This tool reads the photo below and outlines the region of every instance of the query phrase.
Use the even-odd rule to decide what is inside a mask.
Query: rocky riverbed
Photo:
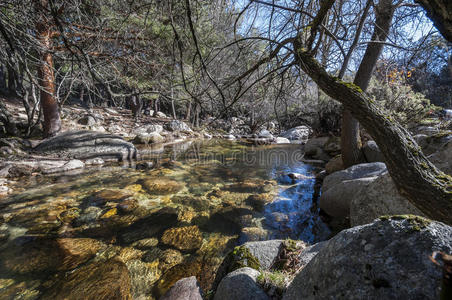
[[[296,145],[253,146],[219,140],[211,140],[168,147],[161,151],[149,146],[142,146],[142,160],[136,163],[152,162],[152,168],[134,168],[112,164],[99,168],[89,168],[77,174],[35,176],[21,179],[12,186],[13,193],[0,200],[0,266],[1,270],[0,291],[7,298],[76,298],[100,295],[105,298],[155,299],[162,295],[178,280],[189,275],[196,276],[203,291],[213,290],[218,269],[227,253],[239,243],[277,238],[300,238],[311,244],[330,237],[330,231],[318,215],[319,211],[313,198],[316,168],[300,162],[300,148]],[[289,173],[304,174],[303,179],[290,179]]]

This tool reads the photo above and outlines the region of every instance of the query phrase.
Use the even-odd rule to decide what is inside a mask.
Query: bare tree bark
[[[295,58],[299,66],[325,93],[343,104],[373,137],[384,155],[389,172],[395,183],[401,195],[405,196],[410,202],[431,218],[442,221],[452,225],[452,177],[441,172],[425,157],[422,151],[408,131],[383,111],[375,101],[366,96],[358,86],[352,83],[348,83],[330,75],[318,63],[306,49],[298,38],[294,43]]]
[[[41,104],[44,118],[43,127],[45,137],[56,135],[61,129],[61,122],[58,102],[55,96],[55,81],[53,59],[51,51],[52,46],[51,35],[51,28],[47,17],[45,11],[48,5],[48,0],[41,0],[35,2],[37,9],[40,14],[38,23],[36,25],[37,33],[37,37],[40,44],[40,63],[38,69],[38,78],[40,89]]]
[[[427,15],[433,22],[436,28],[440,31],[444,38],[450,42],[452,42],[452,1],[448,0],[414,0],[422,6],[427,13]]]
[[[346,168],[365,161],[361,148],[360,130],[359,123],[348,110],[344,109],[342,115],[341,141],[342,149],[342,160]],[[378,59],[384,47],[384,43],[369,43],[354,79],[354,83],[364,91],[367,89]],[[375,8],[376,19],[375,21],[374,32],[372,36],[372,41],[385,41],[387,37],[392,21],[395,8],[391,0],[380,0],[378,4]]]

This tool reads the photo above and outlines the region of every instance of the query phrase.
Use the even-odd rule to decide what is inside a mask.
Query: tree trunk
[[[395,121],[391,116],[386,114],[375,101],[366,96],[360,88],[354,84],[345,82],[335,77],[329,75],[305,49],[297,38],[294,42],[294,50],[296,54],[296,60],[299,66],[325,93],[343,104],[373,137],[384,155],[388,170],[396,185],[401,195],[405,196],[410,202],[431,218],[433,218],[452,225],[452,177],[445,174],[436,168],[424,155],[422,151],[408,131]]]
[[[341,143],[342,147],[342,158],[345,168],[364,162],[365,158],[361,150],[361,144],[359,122],[354,118],[350,112],[344,109],[342,115]],[[384,47],[384,43],[374,43],[370,42],[367,46],[365,53],[355,76],[354,83],[364,91],[367,89],[378,59]],[[372,41],[381,42],[385,41],[392,22],[395,6],[393,6],[391,0],[380,0],[375,10],[376,17]],[[342,71],[340,75],[344,75]]]
[[[440,31],[444,38],[450,42],[452,42],[452,1],[448,0],[414,0],[422,6],[427,13],[427,15],[433,22],[436,28]]]
[[[40,95],[41,103],[44,119],[43,130],[44,128],[44,136],[47,137],[55,135],[61,130],[61,123],[59,107],[55,94],[55,78],[54,73],[53,58],[50,51],[52,46],[51,35],[51,29],[44,11],[43,8],[46,8],[48,4],[48,0],[40,0],[38,6],[38,11],[41,11],[40,19],[36,27],[37,31],[37,37],[40,45],[40,64],[38,67],[38,81],[40,85]]]
[[[8,94],[12,95],[16,95],[16,88],[15,79],[16,77],[15,72],[13,67],[9,66],[7,67],[8,79]]]

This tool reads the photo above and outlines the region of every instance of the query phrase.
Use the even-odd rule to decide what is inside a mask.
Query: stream
[[[140,170],[127,165],[110,165],[59,176],[37,176],[22,180],[9,197],[0,199],[0,299],[78,299],[102,293],[110,289],[130,288],[133,299],[157,299],[180,278],[196,275],[204,291],[209,291],[215,279],[215,273],[227,252],[237,245],[247,241],[290,238],[312,243],[327,239],[332,233],[319,217],[319,211],[313,199],[316,167],[300,162],[303,155],[299,145],[254,146],[223,140],[205,141],[193,141],[168,147],[142,147],[139,163],[150,160],[156,165],[150,170]],[[295,181],[288,177],[289,172],[301,174],[302,179]]]

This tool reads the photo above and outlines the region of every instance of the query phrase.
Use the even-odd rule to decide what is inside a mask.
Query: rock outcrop
[[[364,185],[360,191],[352,195],[350,207],[350,221],[352,226],[366,224],[383,215],[413,214],[418,215],[423,215],[421,211],[414,206],[405,198],[400,195],[392,179],[387,172],[368,183]]]
[[[303,126],[298,126],[290,129],[282,133],[281,136],[282,137],[286,138],[291,141],[297,141],[301,143],[305,143],[308,139],[310,134],[312,133],[312,129],[308,126],[302,125]]]
[[[120,160],[129,160],[136,159],[137,151],[133,144],[129,143],[119,136],[103,133],[91,131],[66,131],[54,137],[48,138],[35,147],[33,150],[38,153],[43,154],[55,155],[59,157],[63,157],[79,159],[88,159],[98,157]]]
[[[330,240],[293,280],[284,296],[283,300],[308,299],[432,299],[439,299],[442,274],[441,268],[432,263],[429,258],[433,251],[452,252],[452,227],[416,216],[395,216],[379,219],[371,224],[351,228],[343,231]]]

